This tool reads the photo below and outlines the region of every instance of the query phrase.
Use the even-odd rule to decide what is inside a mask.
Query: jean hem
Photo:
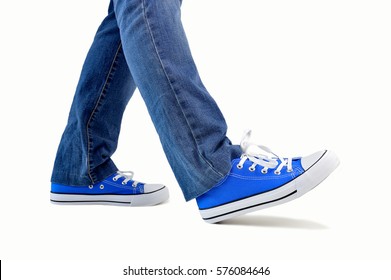
[[[191,194],[184,194],[186,202],[188,202],[204,194],[213,188],[214,188],[224,183],[225,181],[228,177],[230,173],[230,171],[228,171],[228,172],[213,183],[209,185],[209,186],[202,189],[198,188],[197,189],[198,191]]]
[[[94,176],[93,181],[87,174],[83,175],[79,174],[75,174],[59,171],[54,171],[51,178],[51,182],[63,185],[74,186],[84,186],[96,183],[102,181],[106,178],[118,171],[118,169],[111,159],[104,163],[105,164],[100,165],[94,169]]]

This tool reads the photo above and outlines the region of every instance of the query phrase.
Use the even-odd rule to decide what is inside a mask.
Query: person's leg
[[[102,23],[97,32],[84,64],[69,116],[68,123],[62,137],[57,153],[51,180],[56,183],[76,186],[93,184],[104,179],[118,170],[110,158],[116,149],[122,116],[126,106],[136,87],[124,57],[117,23],[111,2],[107,16]]]
[[[184,195],[186,200],[194,198],[209,190],[229,172],[232,159],[241,155],[240,147],[233,145],[226,136],[227,127],[224,118],[217,105],[202,83],[193,60],[181,22],[180,13],[181,0],[114,0],[114,8],[121,36],[125,56],[132,74],[146,104],[150,115],[158,133],[166,155]]]
[[[136,87],[124,57],[117,23],[113,9],[113,4],[111,0],[107,17],[102,23],[97,32],[84,64],[72,106],[67,125],[59,146],[53,170],[50,199],[53,203],[68,204],[78,203],[87,204],[110,204],[136,206],[156,205],[168,199],[168,189],[162,184],[147,184],[133,180],[133,172],[120,172],[110,158],[116,149],[124,110]]]

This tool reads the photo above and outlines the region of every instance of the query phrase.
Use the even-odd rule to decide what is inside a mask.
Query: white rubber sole
[[[301,196],[314,188],[330,175],[335,170],[339,164],[339,160],[335,153],[331,151],[325,151],[323,155],[310,167],[302,174],[286,184],[274,190],[264,193],[219,206],[199,211],[204,221],[210,223],[215,223],[251,212],[274,206],[288,202]]]
[[[167,187],[163,186],[162,188],[153,192],[135,195],[93,195],[71,194],[63,194],[51,193],[50,198],[51,202],[55,204],[80,205],[90,204],[99,205],[112,205],[135,206],[151,206],[156,205],[168,200],[169,196],[169,192]]]

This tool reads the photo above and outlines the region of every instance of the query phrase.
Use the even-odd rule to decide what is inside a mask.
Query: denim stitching
[[[156,54],[165,76],[173,93],[174,93],[175,99],[183,115],[190,130],[193,140],[196,145],[197,149],[197,153],[211,169],[213,171],[218,175],[220,176],[224,176],[224,175],[214,168],[212,164],[206,159],[203,156],[200,152],[199,149],[196,138],[194,135],[193,131],[189,122],[177,97],[176,91],[173,86],[171,81],[162,61],[158,51],[149,21],[148,21],[146,9],[145,0],[140,0],[141,2],[144,17],[153,46],[155,50]]]
[[[93,110],[92,111],[87,123],[86,127],[87,143],[87,169],[88,175],[93,185],[95,182],[94,178],[95,178],[94,174],[92,174],[91,168],[92,164],[90,155],[93,144],[92,137],[89,130],[90,128],[90,124],[92,121],[98,109],[99,105],[101,105],[101,100],[106,92],[106,91],[115,69],[115,64],[117,61],[118,55],[121,48],[122,44],[120,43],[117,49],[108,73],[104,84],[100,93],[97,101]]]

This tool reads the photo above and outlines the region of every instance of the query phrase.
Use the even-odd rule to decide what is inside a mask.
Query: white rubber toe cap
[[[144,187],[144,193],[148,193],[155,192],[163,188],[165,188],[165,186],[161,184],[145,184]]]
[[[323,169],[328,170],[331,172],[338,166],[340,162],[338,157],[337,156],[333,151],[328,150],[324,150],[312,154],[301,159],[301,164],[304,170],[306,171],[310,168],[316,165],[319,168]]]
[[[308,156],[302,158],[301,160],[301,164],[304,170],[307,170],[323,157],[328,151],[324,150],[323,151],[319,151]]]

